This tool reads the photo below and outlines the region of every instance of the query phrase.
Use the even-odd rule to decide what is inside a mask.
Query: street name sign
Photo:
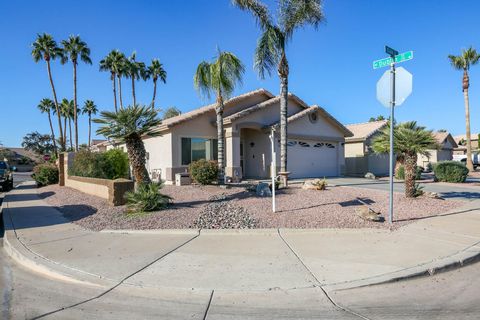
[[[373,62],[373,69],[376,69],[388,66],[392,63],[393,59],[390,57],[382,59],[378,60],[377,60]],[[399,63],[405,61],[413,59],[413,51],[409,51],[396,55],[395,58],[395,63]]]

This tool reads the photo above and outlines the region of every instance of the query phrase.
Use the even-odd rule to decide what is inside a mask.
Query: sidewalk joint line
[[[333,298],[329,295],[313,272],[311,271],[296,252],[290,245],[282,235],[280,231],[280,229],[277,229],[278,234],[281,239],[284,243],[308,272],[318,284],[318,286],[322,291],[327,298],[334,306],[343,311],[350,314],[358,317],[365,320],[372,320],[346,307],[342,306],[333,300]]]
[[[209,299],[205,313],[203,317],[203,320],[206,320],[207,318],[208,313],[210,309],[211,303],[213,299],[214,291],[216,290],[212,290],[210,295]]]

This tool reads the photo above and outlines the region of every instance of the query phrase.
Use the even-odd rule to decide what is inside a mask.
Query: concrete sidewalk
[[[34,270],[55,278],[109,288],[120,284],[155,289],[233,292],[254,292],[319,288],[328,291],[397,280],[414,276],[431,274],[437,271],[462,265],[476,260],[480,255],[480,200],[471,201],[459,210],[440,216],[421,220],[395,231],[363,229],[328,229],[306,230],[278,229],[258,230],[202,230],[110,231],[96,232],[88,231],[70,222],[59,212],[40,199],[32,183],[27,183],[9,193],[3,201],[3,217],[5,224],[4,248],[18,262]]]

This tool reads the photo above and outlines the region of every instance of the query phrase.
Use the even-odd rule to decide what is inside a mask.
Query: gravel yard
[[[82,193],[73,189],[53,185],[39,189],[39,194],[49,204],[56,207],[67,217],[76,223],[90,230],[115,229],[170,229],[193,228],[217,219],[210,209],[219,210],[224,216],[215,221],[217,227],[226,221],[225,227],[235,227],[239,226],[231,219],[241,219],[248,222],[248,228],[389,228],[388,223],[368,222],[357,216],[355,210],[361,204],[355,199],[359,198],[368,203],[372,209],[380,213],[386,218],[388,210],[388,194],[383,191],[346,187],[329,187],[326,191],[303,190],[297,185],[277,193],[277,213],[271,213],[271,199],[257,197],[254,192],[247,191],[242,187],[235,187],[224,189],[214,186],[165,186],[161,192],[174,198],[174,203],[168,209],[151,213],[133,216],[125,214],[125,206],[111,207],[102,199]],[[464,202],[427,198],[407,199],[400,193],[395,193],[395,228],[414,222],[419,218],[433,216],[462,206]],[[233,208],[232,213],[222,212]],[[225,205],[217,205],[213,203],[222,203]]]

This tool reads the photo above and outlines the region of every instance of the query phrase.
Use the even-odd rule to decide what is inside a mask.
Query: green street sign
[[[413,51],[409,51],[396,55],[395,58],[395,63],[397,63],[413,59]],[[390,57],[388,58],[381,59],[373,62],[373,69],[376,69],[388,66],[392,63],[392,58]]]

